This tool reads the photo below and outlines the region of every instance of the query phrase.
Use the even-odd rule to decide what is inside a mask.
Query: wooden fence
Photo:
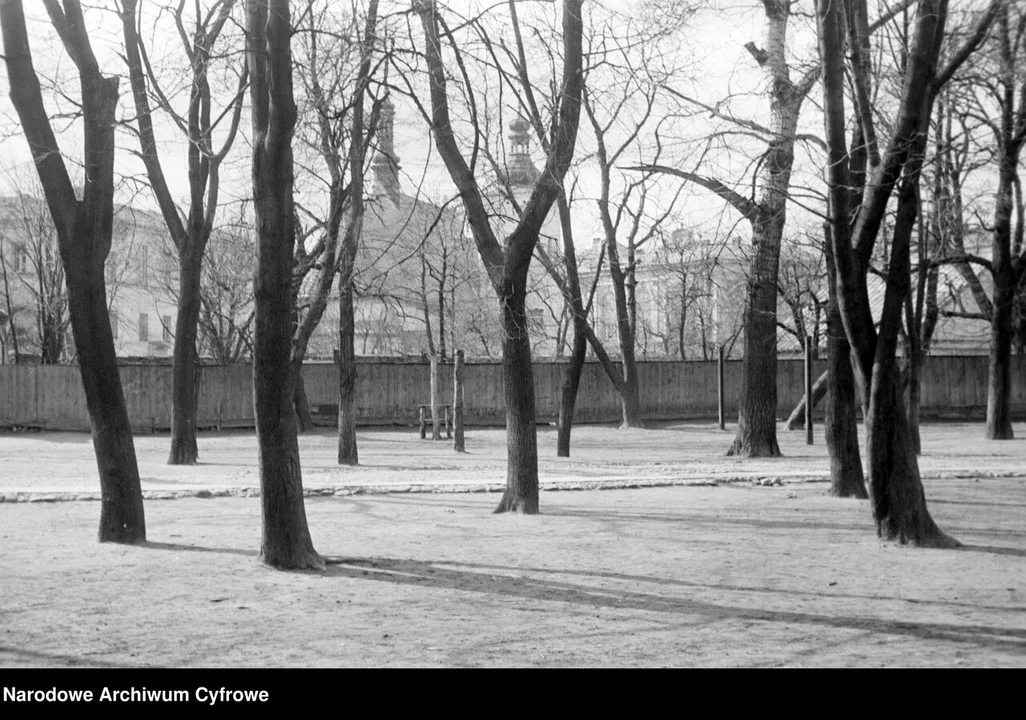
[[[68,430],[88,430],[89,424],[78,369],[70,366],[0,365],[0,427],[23,426]],[[717,413],[716,362],[639,362],[640,385],[645,418],[656,420],[715,418]],[[365,425],[415,424],[419,405],[430,401],[430,372],[428,363],[365,361],[358,365],[357,402],[358,422]],[[985,409],[988,365],[987,357],[929,357],[924,374],[921,410],[923,418],[982,418]],[[198,417],[200,427],[242,427],[254,425],[250,365],[202,367]],[[170,366],[138,365],[120,367],[131,422],[135,431],[162,430],[169,428],[171,373]],[[465,372],[466,422],[470,425],[491,425],[504,423],[501,363],[467,363]],[[617,394],[598,363],[588,363],[583,372],[575,418],[578,422],[615,422],[621,417]],[[534,364],[538,421],[549,422],[556,420],[564,363],[544,362]],[[337,406],[338,368],[329,364],[311,364],[304,367],[304,380],[310,405],[331,411]],[[801,360],[781,360],[778,364],[778,415],[785,418],[803,394],[803,369]],[[1012,410],[1014,419],[1026,419],[1026,385],[1023,381],[1026,357],[1012,356]],[[727,418],[736,418],[741,375],[741,361],[728,361],[724,370]],[[440,364],[442,396],[452,402],[452,365]],[[813,371],[818,375],[824,365],[821,360]]]

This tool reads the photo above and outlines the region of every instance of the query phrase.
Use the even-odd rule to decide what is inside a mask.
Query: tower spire
[[[509,136],[510,143],[509,162],[505,180],[512,188],[520,188],[532,186],[540,174],[531,160],[530,153],[530,133],[531,127],[527,120],[521,117],[517,117],[508,125],[511,132]]]

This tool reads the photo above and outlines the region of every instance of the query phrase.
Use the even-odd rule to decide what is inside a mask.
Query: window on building
[[[13,251],[13,262],[12,266],[15,273],[24,274],[29,271],[29,256],[26,247],[22,244],[15,244]]]
[[[162,339],[165,341],[170,341],[172,338],[172,316],[168,315],[164,315],[162,319],[163,332]]]
[[[138,268],[138,274],[139,284],[145,287],[148,286],[148,248],[143,247],[139,249]]]
[[[138,331],[138,337],[139,341],[148,341],[149,337],[148,328],[148,315],[144,313],[139,314]]]
[[[544,327],[545,314],[543,309],[533,308],[535,309],[528,309],[529,327],[533,328],[537,330]]]

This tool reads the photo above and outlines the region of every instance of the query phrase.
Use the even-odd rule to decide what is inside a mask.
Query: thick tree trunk
[[[261,561],[276,568],[322,568],[324,562],[314,549],[306,520],[293,398],[295,390],[290,369],[293,306],[291,285],[295,238],[291,141],[296,119],[292,90],[291,27],[288,0],[253,1],[247,5],[247,43],[253,130],[252,178],[257,250],[257,270],[254,281],[255,313],[254,358],[254,402],[258,445],[262,517]]]
[[[146,541],[143,500],[131,428],[118,369],[112,332],[110,328],[102,266],[100,272],[89,273],[85,267],[74,268],[68,264],[69,301],[74,337],[90,421],[91,435],[99,473],[101,492],[100,542],[136,543]]]
[[[783,217],[765,224],[755,223],[755,256],[749,281],[744,337],[743,376],[739,402],[738,426],[734,442],[727,455],[753,457],[781,455],[776,436],[777,374],[776,310],[777,306],[777,273],[779,258],[779,241]]]
[[[340,343],[338,360],[339,366],[338,439],[338,464],[355,466],[359,464],[356,430],[355,405],[355,394],[357,375],[357,369],[355,347],[355,324],[352,287],[350,280],[353,267],[344,258],[340,281]]]
[[[507,451],[508,456],[507,485],[495,513],[511,511],[527,514],[539,513],[537,437],[533,372],[527,322],[525,282],[510,283],[500,302],[502,323],[504,333],[503,348],[504,394],[506,405]]]
[[[956,547],[960,544],[937,527],[928,511],[915,455],[911,449],[908,422],[897,372],[874,372],[871,395],[867,417],[867,461],[870,476],[869,491],[871,506],[879,538],[924,547]]]
[[[836,293],[848,340],[853,347],[861,384],[868,384],[866,422],[870,499],[879,537],[917,545],[950,547],[958,544],[938,529],[928,513],[915,454],[911,450],[908,422],[895,357],[901,314],[909,289],[911,231],[916,218],[915,191],[926,143],[933,98],[939,77],[951,74],[956,66],[938,74],[937,65],[946,17],[945,0],[921,0],[917,5],[914,38],[910,48],[900,104],[885,157],[866,184],[866,192],[852,236],[849,232],[848,192],[851,185],[848,156],[845,145],[844,78],[841,52],[841,21],[839,4],[821,0],[816,4],[819,19],[831,221],[831,239],[836,265]],[[902,170],[904,174],[890,253],[886,292],[878,332],[874,330],[865,283],[866,268],[891,194]],[[978,26],[977,38],[986,31],[986,23]]]
[[[197,348],[197,338],[201,299],[202,245],[197,250],[197,243],[191,242],[182,245],[179,255],[179,303],[176,317],[172,374],[172,398],[171,443],[168,465],[194,465],[198,458],[197,435],[196,425],[199,375],[199,356]]]

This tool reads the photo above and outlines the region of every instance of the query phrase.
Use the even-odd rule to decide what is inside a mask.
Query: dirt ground
[[[820,432],[810,448],[801,433],[779,433],[784,459],[748,460],[723,457],[731,435],[710,425],[675,424],[644,431],[588,426],[575,429],[572,459],[555,458],[555,432],[540,428],[542,515],[492,515],[505,474],[505,435],[500,429],[470,429],[466,455],[454,454],[450,442],[421,441],[413,429],[361,430],[359,468],[338,468],[334,438],[327,430],[301,438],[307,513],[315,547],[333,563],[323,572],[283,573],[259,564],[260,525],[255,441],[250,433],[203,434],[200,466],[167,467],[167,436],[136,437],[144,489],[149,543],[137,547],[96,543],[99,510],[95,464],[87,434],[0,433],[0,667],[766,667],[1026,667],[1026,441],[983,441],[983,425],[926,425],[921,465],[930,510],[940,526],[966,545],[959,550],[917,550],[877,540],[867,502],[827,497],[827,459]]]

